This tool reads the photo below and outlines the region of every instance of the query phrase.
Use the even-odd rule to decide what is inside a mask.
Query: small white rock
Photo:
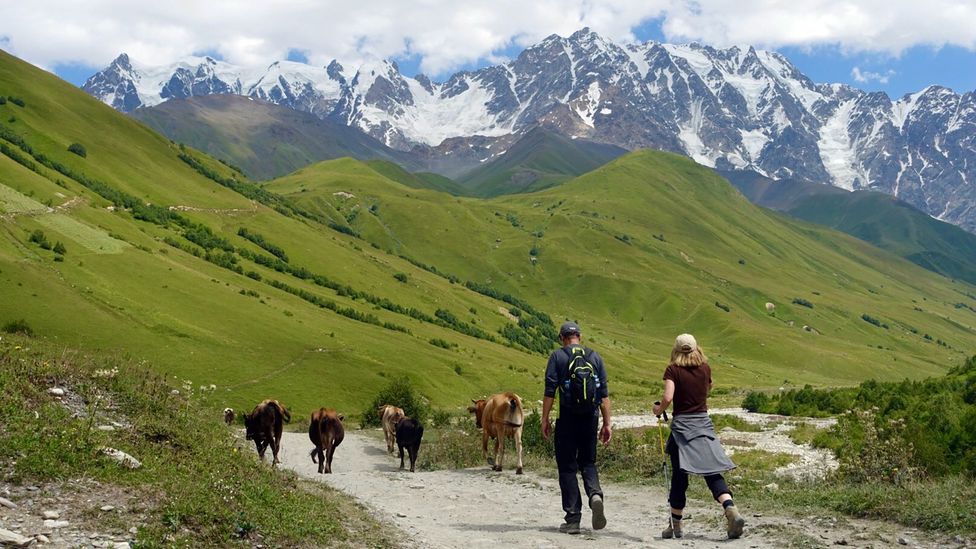
[[[39,542],[37,543],[49,543],[50,539],[46,536],[42,534],[35,535],[35,539]]]
[[[43,521],[43,525],[47,528],[56,529],[63,528],[69,526],[69,522],[65,520],[53,520],[49,519]]]
[[[42,512],[42,518],[47,519],[55,520],[60,518],[60,512],[51,510],[47,510]]]
[[[18,506],[14,503],[6,498],[0,497],[0,506],[6,507],[12,509],[16,509]]]
[[[105,505],[101,507],[100,510],[104,512],[109,512],[115,509],[115,507],[111,505]]]
[[[127,542],[118,542],[111,545],[109,546],[115,549],[131,549],[129,543]]]
[[[138,528],[134,526],[128,530],[129,533],[134,535],[138,533]]]
[[[406,518],[407,516],[407,515],[401,512],[397,512],[396,515],[397,517],[402,518]]]
[[[111,425],[100,425],[99,427],[98,425],[98,430],[102,431],[109,432],[115,431],[115,427]]]
[[[5,529],[0,528],[0,545],[16,547],[29,547],[35,540],[35,538],[29,538]]]
[[[47,393],[53,396],[60,397],[65,396],[65,392],[63,388],[53,387],[48,389]]]
[[[132,469],[136,469],[142,466],[141,462],[132,456],[120,450],[108,447],[103,447],[100,451],[105,455],[117,461],[122,466]]]

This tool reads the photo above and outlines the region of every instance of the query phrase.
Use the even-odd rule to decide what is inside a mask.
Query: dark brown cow
[[[263,462],[266,449],[270,444],[273,454],[273,465],[280,463],[278,456],[283,426],[283,422],[290,422],[290,413],[278,401],[268,399],[258,404],[251,413],[245,415],[246,439],[254,441],[258,453]]]
[[[310,454],[314,463],[318,463],[318,473],[331,474],[333,457],[336,449],[344,439],[344,428],[342,422],[345,417],[332,409],[322,408],[312,413],[309,429],[309,437],[314,446]]]
[[[423,426],[416,420],[412,418],[402,418],[396,425],[396,441],[399,448],[400,466],[400,470],[404,469],[404,449],[406,448],[408,452],[410,461],[410,472],[415,472],[415,465],[424,430]]]
[[[233,423],[236,416],[235,411],[231,408],[225,408],[223,412],[224,416],[224,420],[227,425],[231,425]]]
[[[521,399],[516,393],[508,392],[494,395],[487,399],[473,400],[474,406],[469,407],[468,411],[475,414],[477,426],[483,428],[483,455],[494,471],[501,471],[505,449],[504,438],[514,438],[518,459],[516,473],[521,475],[523,471],[521,434],[524,418]],[[490,437],[496,440],[494,457],[488,458],[488,441]]]
[[[398,422],[406,417],[403,409],[392,405],[387,404],[378,408],[378,412],[387,444],[388,452],[392,454],[394,449],[396,432],[396,426]]]

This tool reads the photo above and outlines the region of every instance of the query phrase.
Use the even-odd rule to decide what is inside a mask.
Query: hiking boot
[[[662,531],[662,538],[667,539],[671,539],[673,538],[678,539],[683,537],[681,522],[680,520],[674,520],[672,519],[669,524],[667,528]]]
[[[606,526],[607,522],[604,512],[604,504],[602,495],[598,494],[594,494],[590,500],[590,507],[592,511],[592,526],[593,530],[601,530]]]
[[[744,519],[740,514],[735,506],[731,505],[724,510],[727,521],[727,531],[729,539],[736,539],[741,537],[745,523]]]
[[[559,527],[559,532],[574,535],[580,534],[580,524],[577,522],[564,522]]]

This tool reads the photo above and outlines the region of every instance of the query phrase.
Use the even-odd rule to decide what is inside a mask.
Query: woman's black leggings
[[[670,506],[675,509],[684,509],[686,502],[686,493],[689,482],[689,474],[680,468],[680,463],[678,453],[677,444],[669,444],[669,452],[672,465],[672,475],[669,499]],[[723,494],[729,494],[731,497],[731,492],[723,476],[718,473],[704,476],[705,481],[713,496],[717,500]]]

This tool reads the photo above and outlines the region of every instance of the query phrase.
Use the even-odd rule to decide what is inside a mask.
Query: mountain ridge
[[[238,93],[282,104],[361,129],[391,147],[402,150],[435,148],[452,139],[485,144],[542,123],[566,135],[628,148],[651,148],[681,153],[717,169],[749,169],[774,178],[791,178],[833,185],[852,190],[869,188],[892,194],[935,217],[976,231],[976,197],[969,182],[976,181],[976,92],[958,93],[936,85],[893,100],[882,92],[869,93],[842,84],[815,84],[779,53],[735,46],[722,50],[698,44],[677,45],[654,42],[618,45],[585,28],[565,38],[553,35],[526,49],[510,62],[456,74],[437,84],[422,75],[406,79],[392,61],[372,60],[354,67],[334,61],[324,68],[282,61],[263,68],[238,68],[212,58],[195,58],[166,67],[144,68],[123,55],[86,82],[84,89],[123,111],[169,98],[216,93]],[[499,151],[487,145],[476,152],[480,161]]]

